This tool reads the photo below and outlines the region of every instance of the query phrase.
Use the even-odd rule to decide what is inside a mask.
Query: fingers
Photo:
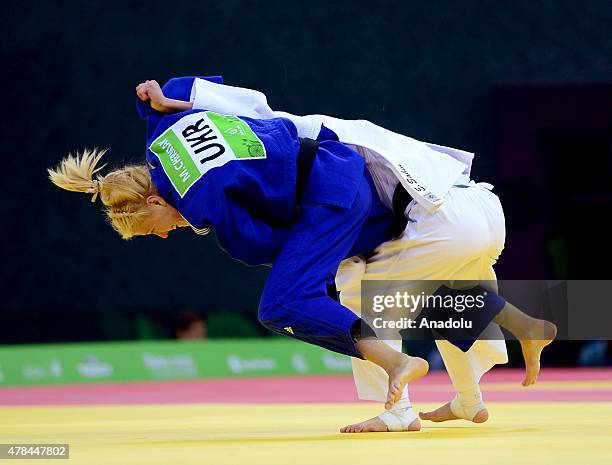
[[[136,86],[136,93],[139,98],[143,101],[148,101],[150,98],[150,92],[156,90],[160,88],[159,84],[154,80],[148,80],[141,83]]]
[[[146,90],[145,89],[141,89],[136,91],[137,95],[140,99],[141,101],[145,102],[149,100],[149,97]]]
[[[155,80],[146,80],[146,81],[139,84],[138,85],[136,88],[137,90],[142,87],[143,87],[153,88],[160,87],[158,82]]]
[[[145,83],[140,83],[136,88],[136,93],[138,97],[139,97],[141,101],[145,101],[149,100],[148,92],[149,88],[149,87],[146,81]]]

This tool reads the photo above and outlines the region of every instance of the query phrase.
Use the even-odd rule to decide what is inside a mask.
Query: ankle
[[[527,333],[525,337],[519,339],[527,341],[544,341],[551,340],[555,339],[557,331],[556,325],[546,320],[538,319],[533,319],[534,321],[529,325]]]

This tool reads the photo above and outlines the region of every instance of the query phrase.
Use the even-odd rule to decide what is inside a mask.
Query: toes
[[[473,417],[472,421],[475,423],[483,423],[487,421],[489,417],[488,410],[486,409],[482,409]]]
[[[393,396],[389,395],[385,403],[385,409],[389,410],[394,406],[397,401],[397,400],[396,396]]]
[[[417,419],[415,419],[408,427],[407,431],[420,431],[421,427],[421,424],[419,420]]]
[[[533,373],[527,372],[527,373],[522,383],[522,385],[526,387],[535,384],[538,376],[537,373]]]
[[[340,429],[340,432],[343,433],[354,433],[361,432],[361,427],[360,429],[359,425],[348,425]]]
[[[430,420],[432,416],[432,413],[430,412],[419,412],[419,417],[423,420]]]
[[[387,400],[387,404],[391,404],[389,405],[392,406],[398,401],[401,396],[402,389],[401,391],[400,387],[396,384],[392,384],[389,389]]]
[[[386,402],[385,403],[385,409],[390,410],[393,406],[397,401],[397,391],[394,391],[394,389],[392,386],[389,390]]]

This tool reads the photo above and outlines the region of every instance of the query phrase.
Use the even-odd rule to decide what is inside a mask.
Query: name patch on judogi
[[[159,159],[164,170],[179,195],[183,197],[195,183],[199,179],[212,168],[221,166],[230,161],[266,158],[266,150],[263,143],[245,122],[236,116],[224,115],[208,111],[190,114],[182,118],[152,142],[149,148]]]

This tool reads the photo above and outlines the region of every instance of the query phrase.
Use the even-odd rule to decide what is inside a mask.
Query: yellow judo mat
[[[199,404],[0,407],[0,443],[70,443],[70,460],[0,460],[0,465],[7,463],[64,463],[90,465],[184,465],[199,464],[222,465],[255,465],[394,464],[398,463],[494,465],[501,464],[605,464],[612,465],[612,402],[545,402],[489,402],[491,420],[478,426],[461,420],[439,424],[423,421],[423,430],[415,433],[390,433],[340,434],[338,427],[376,415],[380,407],[373,404]],[[434,408],[440,404],[418,404],[419,408]]]

